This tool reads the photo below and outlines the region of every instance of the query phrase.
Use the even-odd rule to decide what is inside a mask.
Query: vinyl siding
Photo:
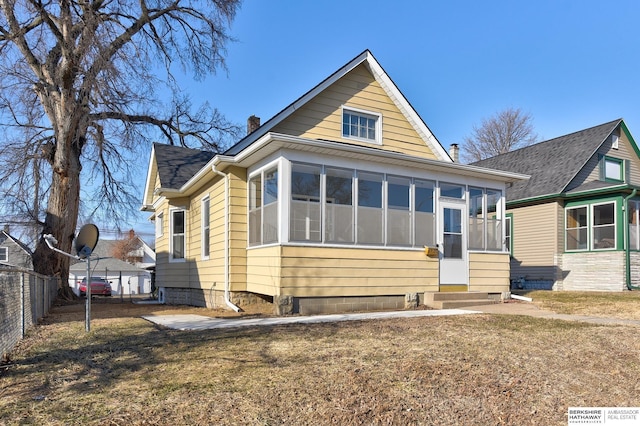
[[[281,267],[281,246],[271,246],[247,250],[246,285],[249,292],[272,296],[280,295]]]
[[[542,204],[511,209],[506,212],[513,214],[513,257],[511,261],[511,278],[525,277],[529,280],[554,280],[556,269],[554,257],[559,248],[559,234],[562,230],[564,225],[560,225],[560,221],[563,221],[562,210],[556,202]]]
[[[625,132],[621,132],[619,140],[618,149],[612,148],[612,137],[608,138],[580,171],[568,186],[566,190],[570,190],[585,183],[600,180],[599,158],[604,155],[615,158],[625,160],[629,160],[630,166],[629,175],[631,184],[636,185],[640,185],[640,161]]]
[[[230,261],[230,289],[233,291],[247,291],[247,242],[248,238],[247,234],[248,230],[247,221],[248,210],[247,201],[247,178],[246,169],[238,167],[232,167],[226,170],[230,179],[229,184],[230,201],[229,206],[229,224],[230,238],[229,247],[231,260]],[[224,204],[221,199],[216,205],[221,205],[222,213],[224,212]],[[224,254],[223,248],[220,253],[221,259]],[[224,222],[222,222],[222,229],[224,229]]]
[[[285,246],[282,249],[280,289],[281,294],[299,297],[330,296],[363,296],[403,294],[411,292],[438,291],[438,263],[436,259],[427,258],[423,251],[380,250],[361,248],[310,247]]]
[[[351,139],[342,138],[342,106],[355,108],[372,112],[382,114],[382,149],[403,153],[420,157],[437,158],[418,134],[364,65],[360,65],[339,81],[328,88],[311,101],[289,116],[286,120],[274,127],[274,132],[314,139],[323,139],[359,145],[380,147],[363,142]]]
[[[469,291],[494,292],[502,292],[509,291],[510,285],[510,280],[509,253],[489,253],[469,252]]]

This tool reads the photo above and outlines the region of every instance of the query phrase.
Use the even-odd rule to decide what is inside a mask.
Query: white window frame
[[[210,196],[208,195],[202,199],[201,204],[201,256],[203,260],[208,260],[210,257],[210,235]],[[207,217],[205,219],[205,204],[206,208]]]
[[[279,159],[270,162],[249,173],[247,181],[247,222],[248,228],[246,244],[249,248],[266,246],[279,244],[282,239],[283,227],[288,233],[288,226],[285,222],[288,218],[284,218],[284,214],[282,210],[284,192],[283,187],[283,174],[289,172],[284,170],[283,163]],[[275,169],[277,176],[276,187],[277,185],[276,212],[277,217],[276,224],[278,228],[276,232],[276,240],[264,243],[264,230],[265,188],[265,174]],[[251,244],[250,239],[252,230],[249,227],[249,222],[251,203],[251,182],[256,176],[260,176],[261,193],[260,206],[260,219],[259,242]]]
[[[187,237],[188,233],[187,230],[188,226],[187,219],[187,208],[171,208],[170,211],[170,228],[169,232],[170,258],[170,262],[186,262],[187,252],[186,254],[187,242]],[[174,236],[179,235],[176,233],[174,233],[174,213],[182,212],[184,216],[183,221],[184,221],[183,240],[183,257],[179,258],[174,258]]]
[[[371,111],[351,107],[343,105],[341,111],[340,131],[343,138],[366,142],[371,144],[382,145],[382,114]],[[375,121],[375,138],[373,139],[350,135],[344,132],[344,116],[346,112],[350,114],[368,118],[373,118]]]
[[[155,234],[156,238],[162,237],[164,234],[164,227],[163,229],[164,223],[164,213],[160,212],[162,213],[157,214],[155,220]]]
[[[590,205],[589,210],[589,216],[588,220],[589,224],[589,249],[592,251],[601,251],[616,250],[617,246],[617,221],[618,223],[617,214],[617,206],[615,201],[607,201],[605,202],[601,202]],[[610,227],[613,226],[613,247],[595,248],[593,237],[595,233],[594,231],[596,227],[599,228]],[[613,205],[613,223],[604,225],[595,225],[594,214],[594,209],[598,206],[609,205],[609,204]]]
[[[0,261],[3,262],[8,262],[8,253],[9,255],[8,247],[0,247]]]
[[[588,204],[583,204],[567,207],[565,207],[564,224],[564,240],[565,252],[585,252],[589,251],[590,247],[590,208]],[[586,248],[574,248],[572,249],[568,248],[567,228],[568,220],[568,214],[569,210],[581,209],[579,208],[585,208],[587,213],[587,222],[585,227],[587,232],[586,239]],[[573,229],[583,229],[579,227],[577,228],[570,228]]]

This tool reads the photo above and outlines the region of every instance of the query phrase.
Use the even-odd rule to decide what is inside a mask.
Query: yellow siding
[[[508,291],[510,287],[509,269],[509,255],[505,253],[477,253],[471,252],[469,255],[469,291],[494,292],[503,292]]]
[[[324,247],[303,247],[287,246],[282,248],[280,294],[301,297],[328,296],[361,296],[403,294],[410,292],[436,291],[438,287],[438,260],[427,258],[423,251],[401,251]]]
[[[414,129],[407,121],[405,117],[364,65],[360,65],[292,114],[285,120],[273,128],[274,132],[314,139],[334,140],[352,144],[371,146],[365,142],[342,138],[342,106],[355,108],[382,114],[382,149],[409,154],[420,157],[437,158],[434,154]]]
[[[520,277],[525,277],[529,280],[553,280],[555,276],[555,255],[561,243],[558,235],[562,230],[560,222],[562,218],[562,208],[555,202],[548,203],[512,209],[507,212],[513,214],[513,258],[511,262],[511,276],[515,278]]]
[[[247,263],[246,285],[248,291],[260,294],[275,296],[280,295],[281,267],[281,246],[273,246],[271,247],[259,248],[246,251],[247,255],[246,259]]]
[[[229,176],[229,192],[230,196],[229,211],[230,244],[229,248],[231,256],[230,265],[230,289],[233,291],[247,291],[247,213],[248,209],[247,202],[247,184],[246,169],[237,167],[233,167],[226,170]]]

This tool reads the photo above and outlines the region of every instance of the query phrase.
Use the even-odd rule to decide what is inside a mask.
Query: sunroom
[[[277,296],[288,295],[296,298],[385,296],[430,291],[507,291],[509,287],[509,256],[504,244],[505,237],[504,190],[506,182],[524,178],[520,175],[405,155],[374,148],[322,141],[323,150],[316,149],[317,141],[270,133],[270,155],[248,167],[247,180],[248,212],[247,291]]]

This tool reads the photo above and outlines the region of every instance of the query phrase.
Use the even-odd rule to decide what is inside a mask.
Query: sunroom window
[[[484,228],[486,215],[484,211],[484,192],[482,188],[469,187],[469,228],[468,245],[469,249],[484,249]]]
[[[502,236],[502,222],[498,213],[498,207],[502,195],[501,191],[489,189],[486,190],[487,217],[486,236],[486,250],[501,250],[503,245]]]
[[[358,172],[358,181],[357,236],[357,242],[364,244],[376,244],[380,245],[384,244],[384,211],[382,203],[383,175],[374,173],[362,172]]]
[[[257,174],[249,179],[249,246],[278,242],[278,167],[273,167]]]
[[[434,183],[430,181],[416,180],[414,182],[414,200],[415,219],[414,232],[415,238],[414,245],[418,247],[435,245],[435,226],[434,203]]]
[[[410,204],[411,182],[410,178],[390,176],[386,179],[388,188],[387,193],[387,242],[391,245],[407,246],[411,245],[411,217]]]
[[[290,237],[291,241],[321,241],[321,215],[320,182],[321,168],[315,165],[293,164],[291,176],[291,210]]]
[[[502,233],[502,221],[498,213],[498,207],[502,196],[502,192],[498,190],[469,187],[469,232],[468,245],[469,249],[482,250],[502,250],[503,246]]]
[[[354,220],[353,197],[353,171],[334,168],[326,168],[326,182],[325,186],[326,214],[325,241],[331,243],[354,243],[354,238],[353,226]]]

